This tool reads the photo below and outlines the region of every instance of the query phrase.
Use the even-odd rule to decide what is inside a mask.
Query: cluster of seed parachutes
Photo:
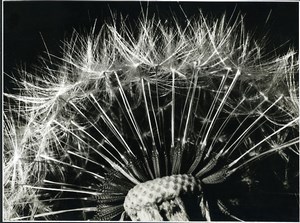
[[[5,193],[6,197],[5,208],[16,211],[7,219],[41,219],[68,213],[79,212],[82,218],[90,218],[90,212],[96,220],[124,219],[141,220],[190,220],[189,215],[183,198],[184,194],[194,194],[198,200],[198,211],[202,219],[211,220],[210,204],[215,203],[223,213],[237,219],[227,209],[220,198],[210,199],[209,192],[210,185],[221,184],[235,174],[249,177],[251,164],[273,153],[289,160],[288,156],[298,156],[298,90],[295,76],[298,70],[294,51],[280,57],[267,57],[260,46],[245,33],[241,20],[225,22],[225,18],[210,22],[201,15],[199,20],[189,21],[181,27],[176,21],[171,25],[155,19],[143,19],[135,34],[124,23],[118,28],[114,25],[105,25],[97,35],[93,32],[86,38],[74,33],[72,39],[64,44],[64,54],[60,59],[50,55],[42,61],[44,65],[35,73],[23,71],[21,78],[17,81],[20,91],[15,94],[6,94],[5,129]],[[18,202],[12,204],[13,194],[17,194]],[[65,208],[66,201],[69,206],[70,202],[78,205]]]

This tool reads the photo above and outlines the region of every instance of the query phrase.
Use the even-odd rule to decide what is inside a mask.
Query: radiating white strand
[[[275,131],[273,133],[266,137],[262,140],[249,149],[238,158],[229,164],[229,168],[230,168],[243,158],[245,156],[251,152],[256,148],[261,145],[261,144],[269,139],[273,136],[277,134],[286,128],[290,126],[294,123],[298,121],[299,121],[300,116],[299,118],[298,116],[297,118],[286,124],[286,125]]]

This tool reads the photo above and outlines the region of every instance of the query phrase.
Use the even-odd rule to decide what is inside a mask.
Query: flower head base
[[[192,193],[200,196],[201,191],[201,187],[199,183],[192,175],[182,174],[184,175],[175,175],[158,178],[137,185],[129,191],[125,199],[124,204],[124,208],[126,212],[130,217],[134,221],[140,220],[147,221],[161,221],[165,219],[173,221],[184,221],[188,220],[188,216],[185,210],[184,205],[180,197],[182,195],[188,193]]]

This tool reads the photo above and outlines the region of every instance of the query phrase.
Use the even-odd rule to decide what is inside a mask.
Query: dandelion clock
[[[77,2],[4,2],[4,55],[5,59],[3,133],[3,188],[4,220],[79,220],[106,221],[110,220],[139,221],[299,221],[299,131],[298,52],[291,46],[298,41],[284,42],[298,31],[296,26],[281,27],[279,18],[288,20],[289,16],[297,15],[297,4],[289,3],[195,3]],[[35,36],[30,39],[28,33]]]

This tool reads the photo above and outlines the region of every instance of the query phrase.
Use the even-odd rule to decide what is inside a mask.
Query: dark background
[[[26,64],[26,68],[30,67],[34,64],[37,64],[38,56],[44,56],[45,48],[41,35],[43,37],[50,53],[59,56],[61,52],[62,40],[70,37],[74,29],[81,33],[85,33],[89,31],[97,18],[97,28],[99,29],[105,20],[111,19],[111,12],[127,15],[130,23],[136,21],[140,14],[141,10],[141,5],[146,6],[147,2],[77,2],[59,1],[45,2],[41,1],[21,2],[9,2],[5,1],[4,7],[4,72],[10,75],[17,73],[16,69]],[[245,26],[246,30],[255,33],[255,37],[260,38],[267,34],[268,40],[266,50],[272,50],[285,43],[284,47],[275,51],[279,54],[284,53],[291,45],[298,50],[298,29],[299,25],[298,12],[298,2],[290,3],[277,2],[270,3],[244,2],[242,3],[232,2],[149,2],[149,14],[153,16],[153,13],[162,19],[167,19],[174,14],[180,18],[184,18],[181,7],[188,17],[199,15],[200,8],[205,16],[212,16],[218,18],[226,11],[228,18],[231,15],[237,16],[238,11],[245,16]],[[9,91],[12,87],[10,79],[5,75],[4,82],[4,88]],[[266,24],[266,19],[270,16]]]

